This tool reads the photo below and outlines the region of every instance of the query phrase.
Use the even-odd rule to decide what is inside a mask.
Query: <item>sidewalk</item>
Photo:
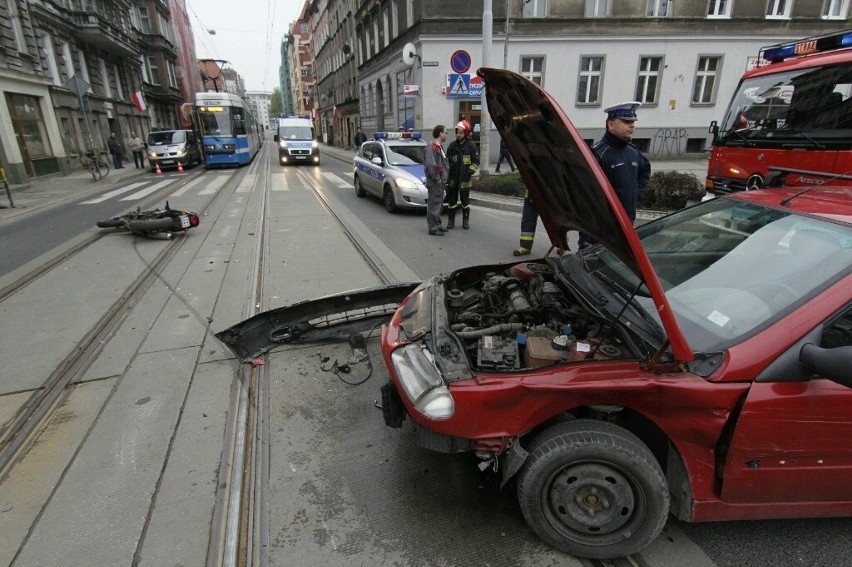
[[[55,174],[31,179],[25,184],[9,186],[15,207],[11,208],[5,188],[0,192],[0,222],[35,212],[43,207],[63,202],[119,184],[129,179],[146,175],[153,175],[148,168],[137,168],[132,165],[125,165],[123,169],[117,170],[111,168],[107,176],[96,182],[87,171],[75,169],[69,175]]]

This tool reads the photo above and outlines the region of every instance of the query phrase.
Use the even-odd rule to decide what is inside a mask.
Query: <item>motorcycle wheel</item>
[[[169,217],[164,218],[128,221],[128,229],[133,232],[155,232],[173,230],[173,219]]]
[[[96,225],[100,228],[109,228],[120,227],[124,225],[124,221],[120,218],[114,218],[106,220],[97,221]]]

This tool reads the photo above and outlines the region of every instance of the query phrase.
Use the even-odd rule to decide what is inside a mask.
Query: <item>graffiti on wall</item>
[[[673,157],[682,156],[686,153],[688,137],[687,130],[680,128],[659,128],[651,138],[651,154],[656,156],[665,157]]]

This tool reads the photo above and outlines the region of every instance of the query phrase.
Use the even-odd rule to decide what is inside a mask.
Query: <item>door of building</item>
[[[481,100],[459,101],[459,121],[463,119],[468,120],[473,130],[471,137],[479,150],[480,143],[481,121]]]

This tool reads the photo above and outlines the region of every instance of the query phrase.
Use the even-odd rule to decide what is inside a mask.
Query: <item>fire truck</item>
[[[748,71],[742,76],[722,123],[712,122],[709,130],[714,136],[706,183],[708,192],[717,193],[756,189],[771,183],[774,173],[786,175],[786,184],[807,186],[825,183],[825,172],[837,174],[833,184],[852,184],[852,29],[764,47],[759,50],[757,67]]]

